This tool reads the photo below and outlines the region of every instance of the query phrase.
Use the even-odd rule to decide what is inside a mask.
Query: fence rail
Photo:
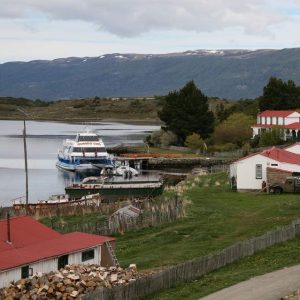
[[[110,218],[105,216],[100,220],[96,222],[83,222],[75,224],[66,224],[56,223],[52,224],[52,228],[63,233],[78,231],[103,235],[107,235],[136,229],[151,226],[156,226],[174,221],[181,218],[185,215],[184,207],[182,198],[176,197],[175,199],[161,200],[148,200],[140,203],[140,208],[142,212],[137,218],[129,218],[123,215],[114,215]]]
[[[271,231],[263,235],[240,242],[226,248],[218,252],[206,255],[195,260],[188,261],[138,279],[125,286],[118,286],[111,289],[102,288],[94,291],[83,297],[84,300],[98,299],[101,300],[123,300],[142,299],[161,289],[173,287],[179,282],[185,282],[193,280],[219,268],[236,261],[244,257],[252,255],[271,246],[294,238],[300,234],[300,218],[291,224]]]

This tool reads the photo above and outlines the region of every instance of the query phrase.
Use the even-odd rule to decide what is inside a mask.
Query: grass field
[[[158,123],[159,121],[157,114],[159,103],[158,99],[152,99],[148,100],[144,99],[122,99],[118,100],[106,99],[88,99],[68,100],[48,102],[38,102],[27,100],[17,100],[2,98],[0,96],[0,119],[23,119],[24,117],[17,109],[17,107],[22,107],[30,117],[30,119],[39,120],[64,121],[75,122],[87,121],[116,120],[121,121]]]
[[[237,242],[262,234],[279,226],[285,225],[300,217],[300,195],[294,194],[271,195],[256,193],[237,193],[229,190],[227,174],[222,173],[206,176],[190,176],[177,187],[176,192],[185,199],[186,211],[186,217],[178,221],[158,227],[152,227],[117,235],[117,255],[122,266],[126,267],[131,263],[136,263],[139,270],[153,269],[175,264],[196,258],[201,256],[224,248]],[[283,267],[300,263],[300,237],[291,241],[271,247],[251,257],[244,258],[237,262],[224,267],[190,283],[179,284],[174,288],[162,291],[149,298],[165,300],[170,299],[195,299],[252,277],[266,273]],[[72,223],[77,222],[75,215],[63,220]],[[88,215],[86,220],[92,221],[98,219],[97,215]],[[173,195],[175,191],[171,190],[165,192]]]
[[[24,117],[16,108],[21,107],[29,114],[30,119],[39,120],[64,121],[73,122],[111,120],[115,120],[122,122],[160,123],[157,112],[160,108],[160,101],[157,96],[152,99],[140,98],[113,99],[96,97],[94,98],[67,100],[52,101],[48,102],[39,100],[35,101],[22,98],[0,97],[0,119],[12,120],[23,119]],[[209,106],[214,113],[218,104],[222,103],[226,107],[231,107],[236,101],[209,99]]]
[[[167,289],[152,295],[146,299],[151,300],[162,300],[185,299],[194,300],[224,288],[259,275],[271,272],[275,270],[294,265],[300,263],[300,257],[299,253],[300,249],[300,236],[298,238],[269,248],[253,256],[244,258],[235,263],[233,263],[218,270],[210,273],[200,278],[189,283],[184,283],[178,284],[175,288]]]
[[[57,216],[50,218],[51,217],[46,217],[39,220],[41,222],[46,225],[50,227],[54,224],[61,223],[61,224],[72,225],[80,224],[85,223],[96,223],[104,220],[105,216],[103,215],[99,215],[99,213],[92,213],[90,214],[79,215],[61,216]]]
[[[271,195],[248,193],[241,193],[231,192],[228,187],[226,174],[215,174],[215,175],[190,178],[179,189],[185,199],[187,215],[184,219],[158,227],[148,228],[117,236],[117,255],[122,265],[126,266],[131,263],[137,263],[138,269],[156,268],[175,264],[210,253],[251,237],[260,235],[278,226],[287,224],[300,216],[300,196],[295,194]],[[185,185],[187,189],[183,190]]]

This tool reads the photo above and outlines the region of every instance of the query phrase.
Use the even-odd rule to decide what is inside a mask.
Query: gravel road
[[[235,285],[224,289],[217,292],[200,299],[202,300],[269,300],[277,300],[284,296],[288,295],[294,291],[300,289],[300,264],[292,267],[286,268],[263,275],[252,278],[248,280]]]

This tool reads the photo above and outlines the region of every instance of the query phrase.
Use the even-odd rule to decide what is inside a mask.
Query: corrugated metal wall
[[[82,251],[75,253],[69,254],[68,261],[69,264],[99,264],[100,266],[101,260],[101,246],[94,248],[89,248],[94,250],[94,259],[89,260],[82,262],[81,260],[82,256]],[[30,268],[33,268],[33,274],[38,273],[36,272],[47,273],[58,269],[58,257],[54,258],[40,261],[29,265]],[[12,281],[16,281],[21,279],[21,267],[9,270],[8,271],[0,272],[0,288],[7,286]]]
[[[13,269],[8,271],[2,272],[0,274],[0,288],[7,286],[12,281],[16,281],[16,280],[21,278],[21,268],[16,268],[18,269]]]

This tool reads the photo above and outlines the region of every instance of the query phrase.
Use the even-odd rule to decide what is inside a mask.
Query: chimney
[[[13,243],[11,241],[10,223],[10,216],[8,212],[7,214],[7,241],[5,241],[9,244]]]

